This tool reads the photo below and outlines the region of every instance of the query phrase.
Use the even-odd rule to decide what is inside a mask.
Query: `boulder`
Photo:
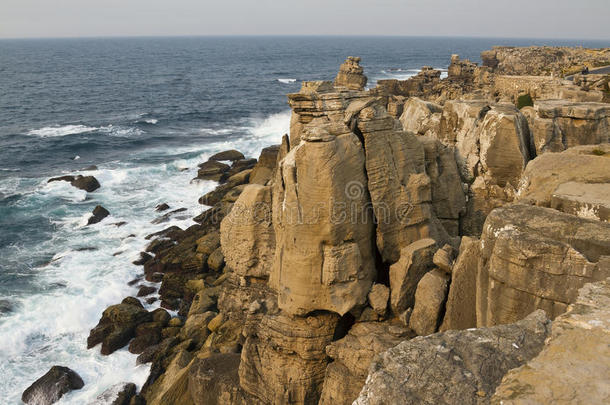
[[[369,367],[374,358],[378,355],[410,337],[409,332],[406,328],[389,322],[361,322],[355,324],[344,338],[335,341],[326,347],[326,353],[334,360],[327,367],[319,405],[349,405],[356,399],[365,382]]]
[[[108,307],[103,313],[98,325],[92,329],[87,340],[87,348],[91,348],[102,342],[101,354],[108,355],[126,345],[135,335],[136,328],[139,324],[150,321],[152,315],[142,307],[142,305],[136,298],[128,297],[120,304]]]
[[[245,158],[243,154],[240,152],[236,150],[227,150],[215,154],[208,159],[211,161],[232,161],[234,162]]]
[[[345,88],[349,90],[363,90],[367,82],[367,78],[363,73],[363,69],[360,65],[361,58],[357,57],[349,56],[346,60],[340,67],[340,69],[335,79],[334,84],[335,88]]]
[[[404,130],[419,135],[428,135],[433,137],[437,137],[440,131],[440,121],[442,110],[442,106],[415,97],[411,97],[404,103],[403,112],[400,117],[400,121]]]
[[[482,235],[477,278],[477,326],[487,326],[515,322],[536,309],[544,309],[551,319],[566,311],[568,305],[576,300],[578,290],[586,283],[605,279],[610,276],[610,224],[594,220],[582,218],[541,207],[515,204],[496,209],[487,218]]]
[[[378,356],[371,365],[365,385],[354,405],[402,405],[415,404],[434,405],[443,403],[448,404],[486,404],[500,383],[502,378],[509,370],[524,364],[539,354],[550,331],[550,322],[542,311],[536,311],[525,319],[513,324],[485,328],[443,332],[402,342]]]
[[[23,392],[21,399],[25,404],[42,405],[49,405],[59,401],[62,396],[72,390],[76,390],[80,389],[84,386],[84,382],[78,374],[69,368],[60,366],[53,366],[47,373],[38,379]]]
[[[414,305],[416,289],[418,284],[423,276],[434,267],[432,260],[437,247],[436,242],[432,239],[422,239],[409,245],[401,250],[400,259],[399,261],[390,266],[389,274],[391,295],[390,300],[391,307],[394,314],[401,314],[408,308]]]
[[[433,257],[433,263],[436,267],[450,275],[451,275],[452,271],[453,261],[453,253],[454,249],[451,245],[445,244],[441,249],[437,250]]]
[[[476,327],[476,280],[480,250],[479,240],[465,236],[461,241],[459,254],[452,268],[451,275],[451,281],[442,326],[438,329],[442,332],[449,330],[460,330]]]
[[[100,222],[105,218],[110,215],[110,212],[100,205],[97,205],[92,212],[92,216],[88,219],[87,225],[90,225],[95,224]]]
[[[227,176],[230,166],[224,163],[214,160],[208,160],[207,162],[200,164],[198,172],[197,179],[219,181],[224,180]]]
[[[412,313],[410,317],[409,326],[417,335],[424,336],[436,332],[442,320],[441,318],[444,311],[444,306],[447,295],[449,281],[449,277],[445,272],[435,269],[424,275],[418,283],[415,298],[415,304]]]
[[[90,192],[94,191],[100,187],[100,184],[96,178],[92,176],[86,176],[78,175],[76,176],[63,176],[49,179],[48,182],[61,181],[65,181],[70,182],[71,185],[75,187],[85,191]]]
[[[272,265],[275,248],[275,236],[272,224],[271,207],[272,202],[271,187],[263,186],[256,184],[249,184],[240,195],[230,213],[223,219],[220,229],[220,234],[222,253],[227,264],[235,273],[241,276],[267,278]]]
[[[131,398],[136,395],[136,385],[132,383],[119,383],[114,385],[106,390],[90,403],[90,405],[130,405]]]
[[[385,315],[387,309],[390,292],[389,288],[382,284],[374,284],[370,291],[368,295],[368,300],[370,305],[377,314],[381,316]]]
[[[579,292],[578,297],[565,314],[559,316],[553,323],[550,337],[539,355],[520,367],[509,371],[496,391],[490,402],[495,405],[536,404],[550,404],[565,405],[578,403],[603,404],[610,400],[610,392],[607,378],[610,373],[610,291],[610,278],[596,283],[586,284]]]
[[[153,286],[141,286],[138,291],[137,296],[138,297],[143,297],[152,294],[157,291],[157,288]]]
[[[220,271],[221,271],[225,264],[225,261],[224,256],[222,251],[222,247],[220,247],[213,251],[210,255],[209,255],[207,263],[210,270],[219,272]]]
[[[155,209],[157,212],[161,212],[166,210],[170,208],[170,206],[166,203],[161,203],[156,206]]]

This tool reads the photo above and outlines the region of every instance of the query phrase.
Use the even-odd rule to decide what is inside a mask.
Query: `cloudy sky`
[[[0,38],[29,37],[134,36],[167,35],[396,35],[514,37],[598,39],[610,39],[610,0],[352,0],[65,0],[0,0]]]

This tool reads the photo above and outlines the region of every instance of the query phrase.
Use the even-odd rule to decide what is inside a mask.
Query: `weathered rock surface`
[[[275,230],[276,248],[270,284],[278,293],[278,304],[281,309],[291,314],[305,314],[317,310],[326,310],[344,314],[358,304],[364,303],[375,276],[373,249],[373,228],[372,213],[366,208],[370,198],[366,191],[365,159],[360,141],[345,125],[323,121],[306,128],[299,143],[282,159],[278,172],[279,179],[273,183],[273,222]]]
[[[443,107],[437,104],[422,100],[416,97],[411,97],[405,102],[402,115],[400,117],[400,121],[404,130],[410,132],[420,135],[424,135],[437,136],[440,130],[440,121]]]
[[[256,399],[249,396],[241,389],[239,382],[238,369],[240,361],[240,354],[229,353],[227,354],[214,354],[206,358],[195,359],[193,364],[189,371],[188,382],[188,389],[191,397],[195,405],[223,405],[227,404],[236,405],[255,405],[259,403]]]
[[[237,275],[250,277],[267,278],[272,266],[275,249],[275,234],[272,224],[271,205],[272,207],[271,187],[255,184],[251,184],[246,187],[237,200],[230,213],[223,220],[221,224],[221,239],[222,251],[227,264]]]
[[[328,365],[319,405],[334,405],[351,404],[357,397],[365,382],[369,367],[375,356],[396,345],[410,336],[408,330],[399,324],[387,322],[364,322],[355,324],[344,338],[333,342],[326,348],[326,352],[334,361]]]
[[[258,162],[250,174],[249,181],[252,184],[266,185],[269,180],[271,179],[274,168],[275,169],[280,148],[280,145],[274,145],[262,149]]]
[[[558,191],[555,206],[561,209],[562,201],[571,200],[579,204],[565,207],[569,213],[573,213],[576,206],[586,214],[588,210],[595,214],[607,204],[608,197],[603,195],[598,196],[599,192],[610,184],[610,143],[593,146],[580,146],[569,149],[561,153],[545,153],[529,163],[521,178],[519,188],[515,200],[547,207],[551,206],[554,195]],[[574,183],[567,186],[566,183]]]
[[[575,146],[597,144],[610,142],[610,104],[589,102],[573,102],[566,100],[540,100],[535,102],[533,110],[529,110],[528,119],[533,142],[538,154],[545,152],[559,152]]]
[[[215,154],[209,158],[209,160],[214,161],[232,161],[234,162],[240,160],[245,159],[244,154],[236,150],[227,150]]]
[[[468,237],[463,237],[460,246],[460,251],[455,263],[452,268],[451,275],[451,282],[447,300],[443,322],[439,330],[442,332],[449,330],[461,330],[476,327],[476,280],[480,248],[479,240]]]
[[[239,370],[240,384],[244,390],[264,403],[283,404],[318,404],[328,360],[324,348],[331,343],[339,316],[325,312],[305,317],[295,317],[284,315],[267,315],[253,318],[246,327],[245,333],[247,337],[243,348]]]
[[[487,326],[515,322],[536,309],[544,309],[550,317],[554,318],[564,312],[569,304],[575,301],[578,291],[585,283],[604,279],[610,276],[610,224],[577,217],[546,208],[523,205],[509,205],[495,210],[488,216],[481,238],[481,250],[477,278],[477,326]]]
[[[519,404],[602,404],[610,402],[610,383],[608,379],[610,372],[610,278],[596,283],[587,284],[581,289],[577,300],[569,306],[568,311],[553,322],[550,338],[539,355],[524,365],[511,371],[505,376],[492,399],[491,403],[508,405]]]
[[[438,247],[434,239],[427,239],[422,239],[409,245],[401,250],[400,259],[399,261],[390,266],[389,274],[391,295],[390,300],[392,311],[396,314],[400,314],[408,308],[413,308],[417,286],[423,276],[434,267],[433,260],[433,256]]]
[[[444,332],[403,342],[380,355],[372,364],[364,387],[354,405],[440,404],[487,404],[500,382],[502,378],[509,370],[524,364],[539,354],[550,331],[550,323],[542,311],[537,311],[521,321],[512,324],[486,328]]]
[[[37,380],[23,392],[21,400],[26,404],[39,405],[49,405],[59,401],[63,395],[72,390],[80,389],[84,386],[84,382],[78,374],[69,368],[60,366],[53,366],[46,374]]]
[[[350,90],[363,90],[367,82],[367,78],[363,73],[363,69],[359,64],[361,59],[358,57],[349,56],[341,66],[337,76],[334,82],[334,87],[344,87]]]
[[[448,289],[449,277],[446,273],[438,269],[434,269],[424,275],[418,283],[415,298],[415,304],[410,318],[409,325],[412,330],[417,334],[421,336],[425,336],[436,332],[441,321]]]

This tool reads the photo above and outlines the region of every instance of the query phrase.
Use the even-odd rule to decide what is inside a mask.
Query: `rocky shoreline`
[[[143,266],[143,277],[129,282],[139,288],[138,294],[106,309],[87,339],[87,347],[108,355],[123,347],[138,355],[137,363],[151,363],[150,376],[138,393],[132,383],[109,388],[95,403],[132,404],[336,404],[538,403],[606,402],[610,331],[606,300],[610,292],[610,75],[576,75],[572,81],[561,79],[577,67],[610,65],[610,51],[563,48],[497,48],[482,53],[483,67],[453,55],[446,80],[429,67],[407,80],[383,80],[365,91],[367,80],[358,57],[348,57],[334,81],[304,82],[301,91],[287,96],[292,113],[291,128],[280,144],[263,149],[257,160],[234,150],[221,152],[200,165],[196,180],[215,180],[219,186],[198,200],[209,208],[193,219],[197,223],[184,230],[174,226],[147,237],[149,245],[134,264]],[[101,187],[95,178],[66,176],[48,181],[64,180],[84,189]],[[547,391],[543,387],[553,365],[564,368]],[[570,361],[564,353],[575,336],[581,345]],[[159,206],[159,224],[180,211]],[[99,222],[109,213],[97,206],[89,223]],[[148,312],[139,300],[160,301],[160,309]],[[51,393],[39,403],[53,403],[74,385],[59,394]],[[45,385],[51,371],[32,386]],[[30,387],[22,400],[32,403]],[[577,386],[586,377],[586,388]]]

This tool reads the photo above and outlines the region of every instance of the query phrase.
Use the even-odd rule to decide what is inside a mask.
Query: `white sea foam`
[[[30,135],[42,137],[58,137],[75,134],[90,132],[100,129],[99,128],[82,125],[66,125],[62,126],[51,126],[29,131],[26,135]]]
[[[137,292],[137,286],[128,287],[127,282],[142,273],[142,268],[131,263],[148,244],[144,236],[173,225],[185,228],[193,224],[192,218],[204,209],[197,201],[200,196],[215,187],[215,182],[189,182],[196,174],[197,164],[222,149],[235,148],[250,156],[258,157],[260,148],[280,142],[281,136],[289,130],[290,110],[263,118],[254,118],[241,128],[244,136],[232,142],[220,142],[204,145],[186,145],[178,149],[162,148],[134,153],[135,160],[154,154],[176,156],[186,152],[196,154],[192,159],[173,159],[165,164],[153,166],[135,166],[129,163],[99,164],[99,170],[88,172],[99,180],[102,187],[93,193],[86,193],[63,181],[48,183],[46,178],[35,181],[19,179],[2,182],[3,188],[27,193],[24,203],[41,207],[57,229],[52,238],[36,247],[37,251],[48,252],[53,259],[48,265],[41,267],[35,281],[39,286],[37,294],[9,298],[17,304],[15,312],[0,319],[0,376],[0,395],[6,404],[17,404],[24,389],[54,365],[65,365],[79,373],[85,382],[83,389],[66,394],[61,401],[64,405],[88,403],[110,386],[122,382],[135,382],[140,388],[148,375],[149,365],[135,366],[135,357],[124,348],[108,356],[101,356],[99,347],[86,350],[86,339],[90,329],[96,325],[104,309]],[[167,202],[172,209],[187,208],[184,216],[178,216],[165,223],[154,225],[150,221],[161,214],[155,211],[156,204]],[[96,203],[110,210],[111,216],[92,226],[82,226]],[[14,254],[25,259],[31,253],[25,249]],[[116,227],[118,221],[127,221],[124,226]],[[151,310],[154,305],[145,305]]]
[[[277,80],[282,83],[287,84],[294,83],[298,80],[297,79],[291,78],[278,78]]]
[[[155,118],[151,119],[147,119],[143,122],[145,122],[149,124],[153,124],[153,125],[158,123],[158,119],[154,119]]]

